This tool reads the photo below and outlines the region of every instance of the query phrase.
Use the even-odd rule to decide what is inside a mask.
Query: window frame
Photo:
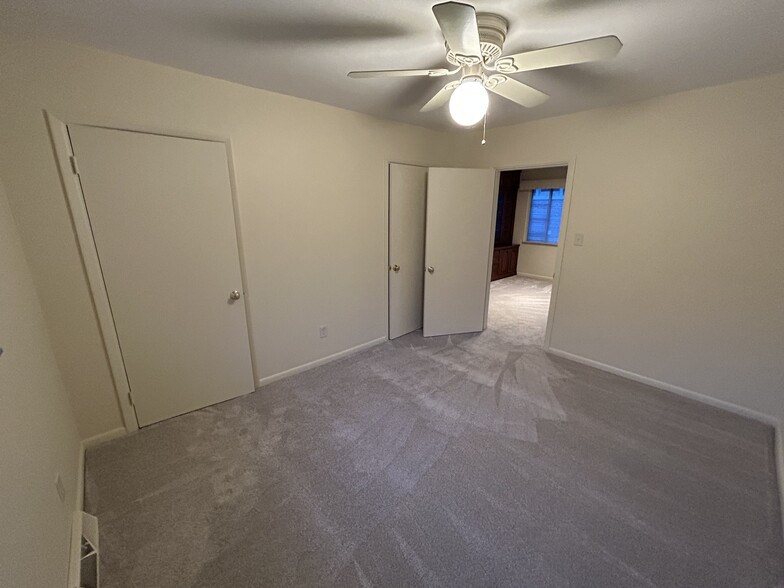
[[[526,214],[526,219],[524,235],[524,239],[522,243],[527,244],[554,247],[558,247],[560,243],[560,224],[559,222],[558,240],[554,243],[546,241],[548,231],[549,227],[552,208],[553,196],[553,192],[561,189],[564,193],[564,202],[566,197],[565,190],[565,186],[556,186],[554,187],[534,187],[527,191],[530,192]],[[549,192],[547,214],[545,222],[545,240],[541,241],[533,241],[529,239],[529,232],[534,193],[537,190]],[[563,220],[563,210],[561,216],[561,223]]]

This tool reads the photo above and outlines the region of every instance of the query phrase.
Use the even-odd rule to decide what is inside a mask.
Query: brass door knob
[[[427,271],[431,274],[433,274],[435,270],[433,266],[427,266]]]
[[[230,293],[230,299],[233,300],[239,300],[241,295],[239,291],[237,290],[235,290]]]
[[[392,266],[391,265],[391,270],[395,272],[399,272],[400,268],[400,266],[396,264]]]

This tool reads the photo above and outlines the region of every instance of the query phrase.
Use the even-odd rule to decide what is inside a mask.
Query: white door
[[[244,300],[232,300],[232,291],[243,293],[227,156],[224,143],[75,125],[68,125],[68,129],[129,384],[140,427],[250,392],[254,389]]]
[[[493,210],[495,179],[495,170],[480,169],[429,168],[426,213],[425,284],[423,334],[428,336],[481,331],[485,328],[494,217]]]
[[[392,163],[389,167],[389,338],[393,339],[422,328],[423,295],[424,279],[422,269],[424,265],[425,235],[425,210],[427,183],[427,168],[423,167]]]

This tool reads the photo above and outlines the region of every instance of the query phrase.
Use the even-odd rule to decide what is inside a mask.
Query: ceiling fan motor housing
[[[492,63],[501,56],[505,39],[508,31],[508,21],[499,15],[487,13],[478,13],[476,16],[479,34],[482,57],[483,63],[488,64]],[[466,63],[462,56],[457,56],[451,51],[447,44],[447,61],[457,66],[471,65]]]

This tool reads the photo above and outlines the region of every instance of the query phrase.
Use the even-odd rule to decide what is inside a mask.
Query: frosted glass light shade
[[[466,78],[462,82],[454,91],[450,97],[449,106],[449,111],[452,118],[455,123],[461,126],[469,127],[474,125],[482,119],[487,111],[489,100],[488,94],[480,78]]]

